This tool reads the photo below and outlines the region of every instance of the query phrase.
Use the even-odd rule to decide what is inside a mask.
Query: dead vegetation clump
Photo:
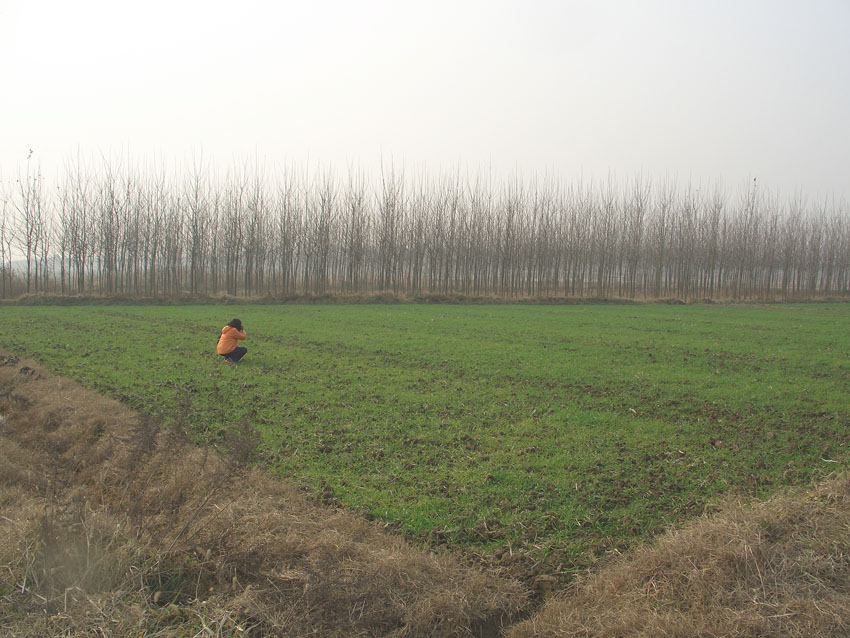
[[[528,604],[527,591],[515,580],[459,564],[455,559],[423,552],[353,513],[316,504],[300,491],[226,455],[191,445],[179,431],[164,431],[120,405],[11,357],[0,358],[0,634],[14,636],[459,636],[493,635]],[[237,456],[248,457],[257,437],[239,423],[226,440]]]
[[[506,632],[510,638],[542,637],[695,636],[775,637],[850,636],[850,477],[836,476],[809,491],[778,495],[766,503],[743,505],[731,502],[718,513],[698,520],[678,531],[671,531],[651,545],[634,551],[584,579],[549,601],[536,616]]]

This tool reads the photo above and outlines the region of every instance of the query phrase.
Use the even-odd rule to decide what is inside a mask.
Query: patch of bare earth
[[[119,404],[50,374],[35,364],[0,353],[0,634],[7,636],[497,636],[501,627],[528,605],[529,595],[521,584],[502,574],[464,565],[452,557],[423,552],[397,536],[351,512],[318,504],[295,488],[239,461],[250,456],[254,444],[250,431],[232,439],[228,456],[194,446],[178,432],[162,430]]]

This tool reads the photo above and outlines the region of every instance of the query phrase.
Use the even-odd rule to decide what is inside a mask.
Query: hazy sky
[[[0,0],[0,175],[10,176],[30,155],[48,169],[75,154],[120,153],[180,162],[197,152],[222,165],[254,154],[271,161],[372,167],[382,159],[437,171],[460,165],[527,174],[549,172],[570,178],[644,175],[698,181],[720,179],[733,188],[755,177],[771,189],[850,197],[850,0],[622,0],[352,1]]]

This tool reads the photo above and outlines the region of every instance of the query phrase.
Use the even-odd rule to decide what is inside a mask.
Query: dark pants
[[[233,351],[227,354],[221,356],[234,362],[238,362],[247,352],[247,348],[243,347],[236,347]]]

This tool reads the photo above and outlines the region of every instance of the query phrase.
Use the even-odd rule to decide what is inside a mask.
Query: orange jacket
[[[245,340],[247,337],[244,329],[240,332],[228,325],[222,328],[221,335],[217,345],[217,350],[218,354],[230,354],[237,346],[237,340]]]

